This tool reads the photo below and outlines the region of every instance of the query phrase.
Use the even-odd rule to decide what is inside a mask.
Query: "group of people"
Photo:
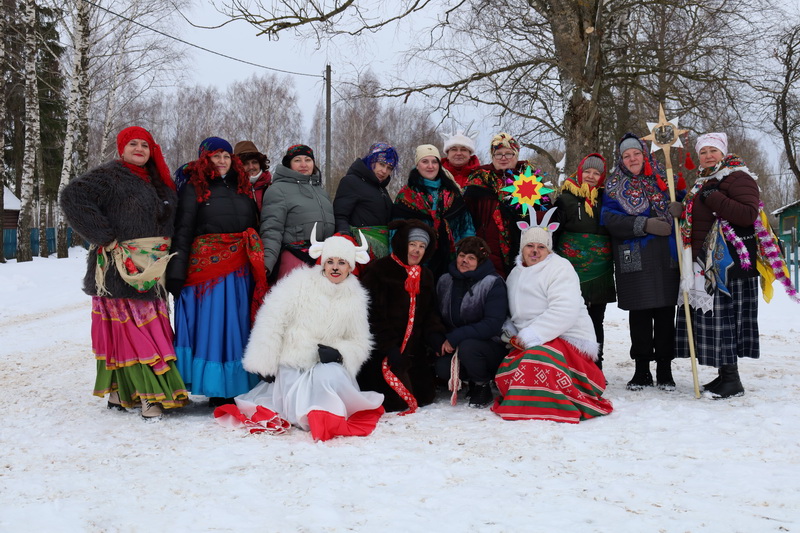
[[[376,143],[350,166],[331,202],[310,146],[292,145],[271,174],[267,157],[249,140],[235,144],[214,136],[201,142],[197,158],[170,175],[159,146],[144,128],[128,127],[117,135],[119,158],[73,180],[61,194],[61,206],[71,226],[91,244],[84,290],[92,296],[92,342],[98,370],[94,394],[108,399],[108,409],[140,408],[145,419],[160,418],[162,410],[187,405],[190,394],[206,396],[221,424],[250,427],[251,431],[285,431],[290,424],[310,431],[315,439],[370,434],[384,411],[410,413],[434,400],[437,386],[450,386],[454,400],[463,380],[471,407],[488,407],[505,419],[539,419],[574,422],[607,414],[614,408],[603,396],[603,319],[608,302],[630,311],[631,352],[636,367],[628,389],[652,386],[674,390],[671,359],[688,355],[685,321],[675,314],[681,282],[673,220],[680,223],[680,241],[687,250],[682,283],[690,291],[699,362],[720,368],[719,377],[704,387],[717,398],[743,394],[736,364],[738,357],[758,357],[756,262],[762,257],[755,230],[760,212],[758,186],[739,158],[728,154],[725,134],[700,135],[697,145],[702,170],[693,188],[670,203],[664,173],[641,139],[629,133],[619,143],[616,165],[607,177],[606,160],[598,153],[588,154],[564,183],[554,205],[546,195],[526,213],[511,201],[506,186],[528,167],[513,136],[501,132],[490,141],[491,164],[480,165],[472,138],[458,132],[444,142],[444,159],[435,145],[419,145],[406,183],[393,200],[386,190],[400,161],[397,151],[387,143]],[[174,335],[168,315],[167,294],[174,296]],[[648,367],[656,360],[656,383]]]

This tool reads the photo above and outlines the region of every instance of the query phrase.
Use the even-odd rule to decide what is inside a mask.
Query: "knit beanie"
[[[310,157],[314,162],[315,160],[314,155],[312,149],[306,145],[298,144],[289,147],[281,162],[284,167],[290,168],[291,161],[294,157],[301,156],[301,155]]]
[[[474,141],[462,132],[460,131],[449,136],[444,142],[443,151],[446,154],[454,146],[462,146],[468,149],[473,155],[476,149]]]
[[[619,145],[619,154],[621,155],[631,148],[643,151],[641,143],[638,138],[632,137],[628,137],[622,141]]]
[[[160,146],[154,140],[152,136],[146,129],[137,126],[133,126],[124,129],[119,132],[117,138],[117,147],[119,155],[122,156],[124,148],[132,139],[141,139],[148,143],[150,150],[150,160],[152,160],[161,179],[165,184],[173,190],[176,190],[176,186],[173,180],[170,172],[165,160]]]
[[[503,147],[513,150],[515,154],[519,154],[520,146],[518,142],[509,134],[501,132],[493,137],[490,146],[490,151],[492,155],[499,149]]]
[[[441,158],[439,150],[433,145],[429,144],[417,146],[415,157],[415,166],[418,164],[420,160],[426,157],[431,156],[435,157],[441,162]]]
[[[582,167],[583,170],[590,169],[594,169],[602,174],[605,170],[605,164],[603,160],[599,157],[595,156],[589,156],[584,160]]]
[[[413,228],[409,231],[408,242],[416,241],[425,243],[426,247],[430,242],[430,237],[428,233],[422,229],[418,228]]]
[[[198,158],[202,156],[206,152],[213,153],[219,150],[223,150],[233,155],[233,148],[227,140],[217,137],[209,137],[204,140],[201,143],[198,150]]]
[[[714,147],[721,151],[723,155],[727,155],[728,151],[728,145],[727,134],[722,132],[714,132],[701,135],[698,137],[695,148],[697,153],[699,154],[700,150],[705,147]]]
[[[520,240],[520,254],[528,243],[540,243],[545,245],[549,251],[553,251],[552,233],[544,228],[537,226],[533,226],[522,233]]]
[[[377,142],[370,147],[368,152],[362,160],[368,168],[372,168],[372,165],[377,162],[383,163],[391,166],[393,169],[397,167],[399,160],[398,154],[394,148],[387,143],[383,142]]]
[[[489,256],[490,252],[490,248],[484,239],[476,236],[470,236],[472,237],[467,237],[459,241],[456,245],[456,250],[457,254],[463,253],[466,254],[472,254],[476,256],[479,265],[483,263]]]

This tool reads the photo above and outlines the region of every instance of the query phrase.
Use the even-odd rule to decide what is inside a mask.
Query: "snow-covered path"
[[[445,532],[576,531],[761,532],[800,531],[800,425],[795,417],[800,400],[800,306],[789,301],[777,285],[773,304],[761,304],[762,360],[743,360],[740,367],[747,395],[724,402],[693,398],[688,360],[674,363],[678,391],[668,393],[653,389],[630,393],[623,387],[633,373],[628,351],[626,314],[612,307],[607,316],[606,371],[614,414],[576,425],[541,422],[505,422],[487,410],[451,407],[445,398],[411,416],[385,415],[372,436],[314,443],[308,434],[295,429],[285,436],[250,435],[217,426],[203,398],[155,424],[144,424],[136,412],[107,412],[104,401],[90,395],[95,375],[89,340],[89,298],[79,291],[86,256],[74,248],[68,260],[37,259],[32,263],[0,266],[0,531],[274,531]],[[710,380],[714,370],[701,367],[701,380]]]

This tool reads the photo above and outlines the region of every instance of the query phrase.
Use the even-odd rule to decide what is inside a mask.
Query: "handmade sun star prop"
[[[538,204],[543,196],[555,190],[549,188],[541,181],[545,174],[540,171],[535,171],[528,165],[524,172],[515,177],[511,184],[501,189],[501,191],[510,193],[511,201],[512,206],[516,205],[520,206],[524,215],[527,215],[528,210],[532,208],[534,204]]]

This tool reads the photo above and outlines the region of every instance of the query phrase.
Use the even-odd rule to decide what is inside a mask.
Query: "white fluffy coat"
[[[318,344],[330,346],[341,352],[345,369],[354,377],[370,353],[373,345],[368,322],[369,299],[366,291],[353,275],[336,285],[324,277],[321,266],[307,267],[303,266],[292,272],[272,288],[258,314],[243,359],[243,366],[247,371],[263,375],[276,375],[279,366],[292,367],[303,371],[309,369],[319,362]]]
[[[509,335],[515,335],[528,349],[560,337],[593,360],[597,358],[598,346],[593,326],[581,294],[579,277],[569,261],[555,254],[551,253],[539,263],[528,267],[523,266],[519,255],[516,260],[516,265],[509,275],[507,281],[510,317],[504,327]]]

